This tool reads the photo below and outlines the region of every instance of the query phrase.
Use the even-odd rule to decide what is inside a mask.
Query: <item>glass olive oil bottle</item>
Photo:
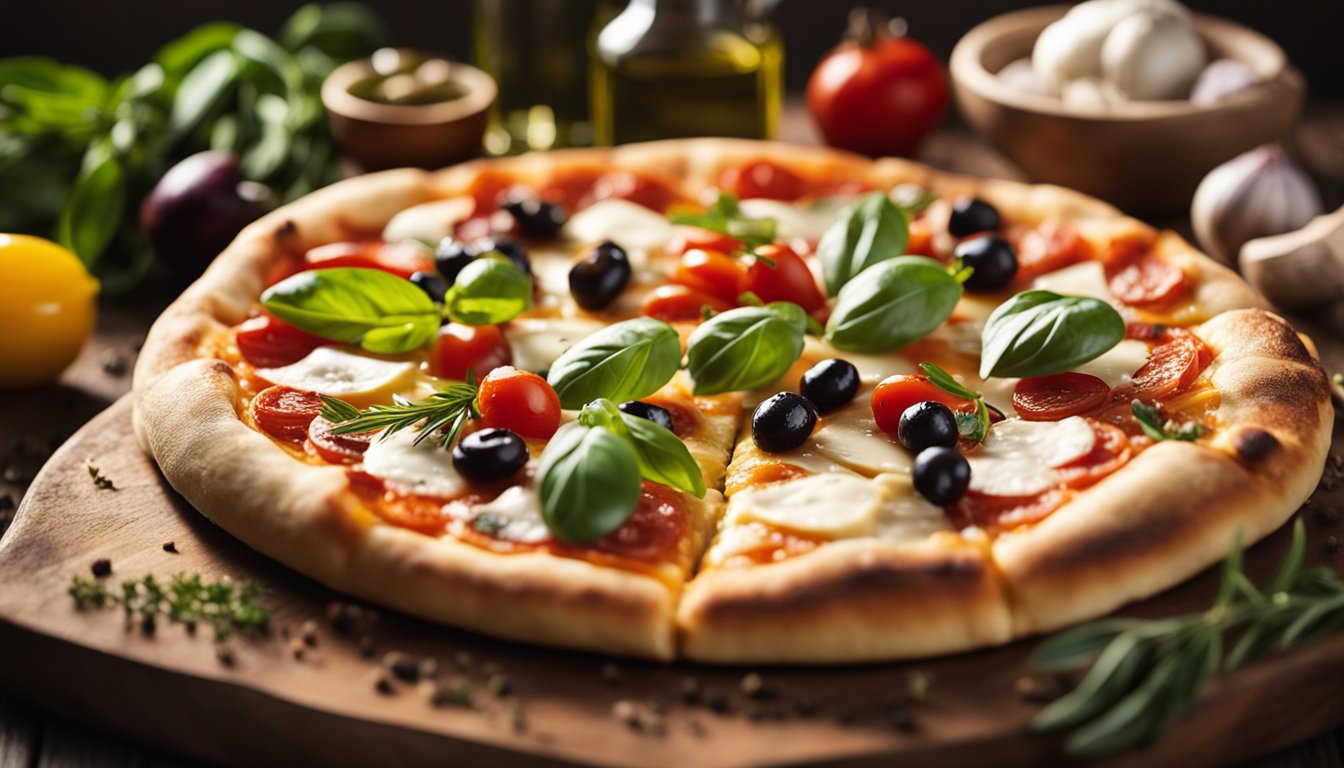
[[[772,25],[745,20],[740,0],[631,0],[629,6],[598,33],[592,63],[592,115],[595,144],[608,145],[656,139],[696,136],[768,138],[773,135],[780,107],[782,83],[782,46]]]

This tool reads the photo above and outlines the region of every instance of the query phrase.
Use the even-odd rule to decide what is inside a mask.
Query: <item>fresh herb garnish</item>
[[[1207,680],[1218,670],[1230,671],[1268,653],[1298,647],[1344,625],[1344,583],[1332,569],[1323,566],[1304,570],[1305,528],[1300,518],[1294,525],[1292,546],[1265,586],[1256,587],[1243,570],[1240,534],[1223,564],[1221,588],[1213,605],[1202,613],[1159,619],[1113,618],[1098,620],[1058,634],[1043,643],[1032,659],[1043,670],[1068,671],[1091,667],[1077,687],[1038,714],[1031,724],[1037,732],[1074,728],[1064,745],[1070,754],[1093,757],[1157,741],[1177,718],[1192,708]],[[1223,651],[1228,632],[1240,631],[1225,655]]]
[[[982,394],[969,389],[959,383],[948,373],[936,365],[926,362],[919,365],[931,384],[957,397],[973,401],[975,405],[974,413],[953,411],[959,433],[962,437],[977,443],[982,442],[987,435],[991,421],[990,417],[991,411],[1000,418],[1004,417],[1004,413],[994,406],[988,404]]]
[[[871,265],[840,289],[838,301],[826,325],[825,338],[839,349],[864,353],[878,353],[904,346],[932,332],[950,316],[962,294],[961,284],[941,263],[922,256],[900,256]]]
[[[414,402],[396,394],[392,405],[376,404],[363,411],[339,399],[320,394],[322,403],[321,416],[334,424],[333,434],[347,434],[383,430],[378,439],[384,439],[396,432],[424,421],[412,443],[418,445],[437,432],[442,431],[440,442],[445,447],[451,445],[466,420],[480,416],[476,400],[478,389],[473,372],[468,371],[467,382],[450,384],[427,399]]]
[[[681,342],[676,330],[666,323],[650,318],[635,318],[609,326],[586,337],[567,350],[551,365],[547,379],[559,397],[563,408],[576,409],[595,399],[606,398],[620,402],[639,399],[655,392],[670,380],[681,365]]]
[[[542,453],[539,466],[541,512],[548,529],[559,540],[571,543],[591,542],[615,531],[633,514],[640,497],[641,476],[635,449],[630,443],[606,427],[571,424],[558,431]]]
[[[114,605],[122,607],[128,622],[138,620],[146,632],[151,632],[156,618],[163,618],[184,625],[190,630],[203,623],[213,628],[217,639],[224,639],[236,632],[251,636],[265,635],[269,625],[270,612],[259,600],[265,590],[255,583],[235,582],[226,578],[215,582],[206,582],[200,574],[176,574],[163,585],[151,575],[135,580],[122,581],[120,593],[109,590],[102,584],[77,576],[73,577],[68,591],[78,611]]]
[[[817,255],[822,264],[825,283],[829,295],[836,296],[847,283],[870,267],[881,262],[904,255],[909,237],[907,214],[890,199],[885,192],[875,191],[863,197],[860,201],[845,208],[834,223],[824,232],[818,244]]]
[[[1125,336],[1125,321],[1109,303],[1090,297],[1066,296],[1043,290],[1030,290],[1018,294],[994,310],[987,321],[982,335],[981,378],[1000,377],[1038,377],[1062,372],[1094,359],[1116,346]]]
[[[105,476],[98,466],[90,462],[86,462],[86,468],[95,486],[102,490],[110,490],[114,491],[119,490],[111,479]]]
[[[1193,441],[1204,435],[1207,430],[1199,423],[1192,421],[1181,423],[1163,417],[1160,409],[1157,405],[1144,403],[1137,399],[1132,401],[1131,412],[1145,434],[1154,441],[1174,440]]]
[[[741,307],[720,313],[698,327],[690,337],[687,349],[687,368],[694,382],[694,394],[708,395],[731,391],[749,389],[771,383],[784,374],[801,355],[808,324],[807,315],[798,305],[787,302],[773,302],[761,307]]]
[[[650,420],[621,412],[613,401],[598,399],[584,406],[578,418],[579,424],[588,427],[605,427],[629,442],[634,449],[642,478],[690,493],[699,498],[704,498],[706,488],[700,468],[683,442],[672,432]]]
[[[466,265],[459,273],[444,299],[443,316],[456,322],[474,326],[493,325],[511,320],[530,307],[533,290],[532,280],[524,271],[510,261],[496,258],[479,258]]]
[[[777,233],[777,222],[770,218],[749,218],[741,211],[737,195],[721,191],[716,201],[702,214],[679,214],[668,217],[673,224],[693,226],[727,235],[743,243],[746,253],[773,267],[772,261],[755,253],[756,248],[773,243]]]

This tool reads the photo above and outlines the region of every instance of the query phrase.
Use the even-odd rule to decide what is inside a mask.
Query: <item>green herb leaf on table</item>
[[[615,531],[629,519],[639,502],[641,481],[637,455],[630,442],[606,427],[571,424],[558,431],[541,455],[539,469],[542,518],[551,532],[559,540],[571,543],[591,542]]]
[[[337,398],[321,395],[322,407],[320,415],[335,425],[332,432],[336,434],[348,434],[384,430],[378,439],[384,439],[400,430],[420,425],[412,444],[418,445],[437,433],[441,433],[438,441],[445,447],[450,446],[467,420],[481,416],[476,401],[479,387],[470,371],[467,382],[448,385],[425,400],[412,401],[395,394],[393,404],[376,404],[363,411]]]
[[[213,628],[217,641],[237,633],[250,636],[264,635],[269,630],[270,612],[259,600],[266,590],[252,582],[236,582],[226,578],[212,582],[206,581],[199,573],[173,575],[165,585],[151,575],[121,582],[119,593],[107,589],[102,583],[75,576],[67,590],[78,610],[106,607],[110,605],[122,607],[128,621],[138,620],[145,633],[152,632],[156,619],[161,618],[192,628],[203,623]]]
[[[58,227],[58,242],[78,255],[87,266],[94,265],[112,240],[119,228],[125,206],[127,182],[124,169],[112,148],[110,139],[93,143],[84,157],[83,166],[60,215]]]
[[[962,287],[940,262],[921,256],[900,256],[872,265],[848,282],[840,291],[838,300],[826,326],[825,338],[840,350],[864,353],[884,352],[906,345],[931,333],[951,315],[962,294]]]
[[[904,255],[909,236],[907,215],[882,190],[868,194],[857,203],[844,209],[837,220],[823,234],[818,244],[817,255],[823,265],[823,274],[828,294],[835,297],[848,282],[868,268],[883,261]]]
[[[517,266],[507,260],[491,258],[479,258],[469,263],[459,274],[445,297],[444,308],[450,318],[459,323],[476,326],[499,324],[512,319],[530,307],[533,290],[532,279]]]
[[[699,498],[704,498],[706,488],[700,468],[683,442],[672,432],[649,420],[621,412],[611,400],[599,399],[584,406],[578,420],[581,425],[588,427],[604,427],[630,442],[635,451],[641,478],[690,493]]]
[[[360,268],[333,268],[301,272],[273,285],[262,294],[261,303],[273,314],[303,330],[334,341],[359,345],[372,352],[390,354],[405,352],[421,347],[433,340],[440,325],[440,311],[424,292],[408,281],[380,270]]]
[[[737,196],[728,192],[720,192],[716,201],[702,214],[678,214],[668,218],[674,224],[693,226],[727,235],[742,242],[748,253],[754,254],[755,249],[773,242],[777,235],[777,222],[770,218],[751,218],[742,213]],[[772,262],[768,258],[756,257],[772,266]]]
[[[1018,294],[994,310],[987,321],[982,334],[981,378],[1000,377],[1037,377],[1063,372],[1096,358],[1113,348],[1125,337],[1125,321],[1109,303],[1090,297],[1066,296],[1043,290],[1030,290]]]
[[[1137,399],[1132,401],[1131,408],[1132,415],[1146,436],[1155,441],[1173,440],[1193,441],[1204,435],[1206,431],[1203,426],[1193,421],[1181,424],[1163,417],[1160,409],[1157,405],[1144,403]]]
[[[957,397],[973,401],[975,408],[973,413],[953,411],[959,434],[963,437],[976,443],[983,442],[987,435],[991,422],[990,416],[991,410],[1001,418],[1005,415],[996,408],[989,406],[982,394],[966,388],[948,373],[936,365],[926,362],[919,365],[931,384]]]
[[[720,313],[700,325],[690,337],[687,350],[687,368],[694,382],[694,394],[707,395],[755,388],[773,382],[786,373],[802,353],[808,317],[798,305],[787,302],[773,302],[762,307],[741,307]]]
[[[586,337],[564,352],[550,367],[548,381],[559,397],[563,408],[578,409],[599,397],[621,402],[648,396],[666,384],[678,370],[681,360],[681,342],[677,333],[669,324],[650,318],[635,318],[609,326]]]

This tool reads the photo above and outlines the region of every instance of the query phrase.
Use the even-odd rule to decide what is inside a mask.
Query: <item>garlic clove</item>
[[[1304,227],[1293,232],[1250,240],[1241,248],[1239,261],[1243,274],[1252,285],[1272,303],[1287,309],[1303,309],[1344,298],[1344,206],[1331,214],[1317,216]]]
[[[1038,37],[1032,52],[1032,63],[1037,71],[1054,82],[1060,83],[1077,78],[1095,78],[1101,75],[1101,48],[1104,40],[1118,22],[1135,12],[1142,4],[1141,0],[1089,0],[1073,7],[1060,19],[1047,26]]]
[[[1076,106],[1103,106],[1124,100],[1123,95],[1118,93],[1110,84],[1103,80],[1094,78],[1077,78],[1066,82],[1061,86],[1060,97],[1065,104]]]
[[[1247,65],[1234,59],[1219,59],[1210,63],[1201,71],[1192,88],[1189,99],[1192,103],[1205,105],[1214,103],[1226,96],[1239,91],[1259,81],[1258,75]]]
[[[1058,85],[1053,81],[1036,70],[1030,59],[1023,58],[1012,62],[1007,65],[997,73],[997,78],[1004,86],[1016,91],[1047,97],[1053,97],[1058,95]]]
[[[1202,247],[1212,256],[1231,265],[1244,243],[1252,239],[1298,230],[1323,211],[1323,204],[1317,191],[1304,173],[1293,165],[1279,145],[1264,145],[1220,165],[1207,175],[1196,190],[1192,203],[1191,220],[1195,234]]]
[[[1106,79],[1128,98],[1134,100],[1159,100],[1185,97],[1206,62],[1204,44],[1191,27],[1187,18],[1165,10],[1151,9],[1130,16],[1118,22],[1104,40],[1100,53],[1102,70]]]

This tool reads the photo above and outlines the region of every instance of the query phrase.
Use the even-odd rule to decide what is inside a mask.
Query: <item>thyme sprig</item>
[[[199,573],[174,575],[163,585],[152,575],[121,582],[119,591],[109,590],[104,584],[78,576],[74,576],[68,590],[78,611],[115,605],[122,608],[129,623],[138,620],[146,632],[151,632],[156,620],[162,618],[186,626],[190,632],[203,623],[214,630],[216,639],[222,640],[236,633],[251,636],[265,635],[269,627],[270,611],[259,601],[265,590],[255,583],[234,581],[226,578],[216,581],[206,581]]]
[[[466,382],[449,385],[425,400],[412,401],[397,394],[392,405],[376,404],[362,411],[342,400],[323,395],[321,416],[336,425],[333,434],[347,434],[383,430],[380,440],[396,432],[424,421],[412,443],[418,445],[442,429],[441,444],[446,447],[450,445],[468,419],[480,417],[477,401],[478,387],[474,376],[469,370]]]
[[[1067,752],[1081,756],[1098,756],[1155,742],[1179,716],[1193,708],[1206,681],[1220,670],[1228,672],[1268,653],[1300,646],[1344,625],[1344,583],[1330,567],[1303,568],[1305,531],[1302,521],[1297,521],[1288,553],[1264,587],[1257,587],[1244,572],[1239,534],[1223,564],[1221,588],[1212,606],[1202,613],[1159,619],[1111,618],[1089,623],[1051,637],[1037,650],[1032,663],[1046,671],[1066,671],[1091,666],[1077,687],[1039,713],[1031,724],[1035,731],[1074,729],[1065,742]],[[1224,650],[1232,631],[1240,631],[1225,654]]]

